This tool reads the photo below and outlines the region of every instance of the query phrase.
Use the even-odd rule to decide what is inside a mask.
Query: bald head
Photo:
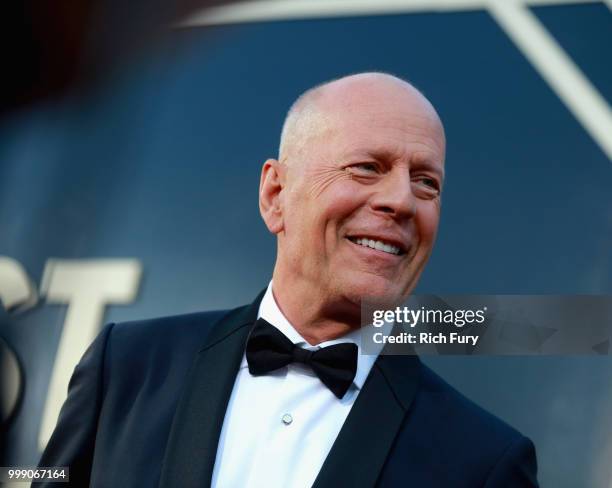
[[[410,110],[428,119],[437,126],[443,137],[444,133],[442,124],[432,104],[411,83],[390,74],[375,72],[366,72],[344,77],[321,84],[304,92],[292,105],[284,121],[279,150],[279,160],[286,163],[301,159],[301,155],[312,138],[318,137],[330,130],[339,115],[348,115],[367,112],[371,108],[389,107]]]

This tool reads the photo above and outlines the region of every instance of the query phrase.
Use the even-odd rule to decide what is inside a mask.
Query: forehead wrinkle
[[[388,141],[382,140],[367,140],[367,135],[355,145],[350,141],[343,145],[342,135],[341,131],[337,131],[340,137],[335,147],[338,149],[339,157],[343,159],[350,160],[361,158],[368,159],[373,159],[386,162],[403,160],[407,161],[411,159],[414,154],[420,154],[420,159],[426,159],[443,164],[444,156],[444,151],[440,146],[435,137],[430,137],[424,134],[420,137],[424,140],[413,141],[399,140]]]
[[[427,112],[423,113],[420,106],[413,110],[406,110],[402,113],[389,113],[389,111],[357,112],[348,117],[343,112],[335,112],[329,115],[330,127],[330,133],[340,147],[345,143],[349,146],[350,157],[358,153],[369,155],[391,160],[402,159],[407,159],[410,153],[416,150],[420,146],[427,148],[432,154],[433,159],[444,159],[445,147],[445,137],[443,128],[437,116]],[[364,122],[356,125],[355,120],[361,120]],[[355,143],[355,137],[358,134],[362,134]],[[383,133],[375,129],[385,129]],[[356,142],[357,148],[352,147]]]
[[[412,154],[410,161],[410,169],[426,169],[430,171],[434,172],[440,176],[440,178],[444,179],[445,173],[444,167],[442,162],[431,159],[429,152],[425,151],[420,151]]]
[[[408,116],[404,115],[394,115],[376,114],[370,117],[363,117],[365,122],[363,127],[369,127],[370,129],[374,126],[394,130],[400,134],[400,138],[405,140],[406,144],[411,144],[412,142],[404,136],[413,136],[426,139],[434,147],[439,151],[443,151],[445,143],[445,136],[443,128],[438,119],[428,114],[421,114],[415,111]]]

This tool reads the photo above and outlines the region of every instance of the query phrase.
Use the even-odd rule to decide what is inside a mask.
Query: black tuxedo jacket
[[[68,397],[62,409],[57,426],[40,462],[40,466],[70,466],[70,481],[73,486],[199,488],[210,484],[221,427],[249,331],[256,318],[263,291],[252,304],[229,311],[207,312],[106,326],[82,358],[71,379]],[[537,487],[535,450],[531,441],[454,390],[414,356],[385,356],[378,357],[315,482],[315,487],[405,487],[418,488]]]

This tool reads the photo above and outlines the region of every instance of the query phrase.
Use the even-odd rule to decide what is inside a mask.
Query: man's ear
[[[283,173],[285,169],[281,163],[274,159],[268,159],[264,164],[262,168],[259,191],[259,206],[261,215],[267,227],[271,233],[276,234],[280,233],[284,228],[283,217],[281,203],[281,192],[284,186],[284,175]]]

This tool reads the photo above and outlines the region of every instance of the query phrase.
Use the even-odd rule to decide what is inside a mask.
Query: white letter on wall
[[[47,303],[68,303],[68,308],[52,372],[39,435],[39,447],[44,449],[55,427],[61,407],[66,397],[69,380],[76,365],[101,328],[105,304],[124,304],[132,302],[136,298],[141,272],[141,265],[137,260],[123,259],[67,260],[51,259],[47,261],[41,284],[41,294],[46,295]]]
[[[7,311],[23,310],[36,304],[38,297],[36,291],[27,274],[19,262],[11,258],[4,256],[0,256],[0,299]]]

